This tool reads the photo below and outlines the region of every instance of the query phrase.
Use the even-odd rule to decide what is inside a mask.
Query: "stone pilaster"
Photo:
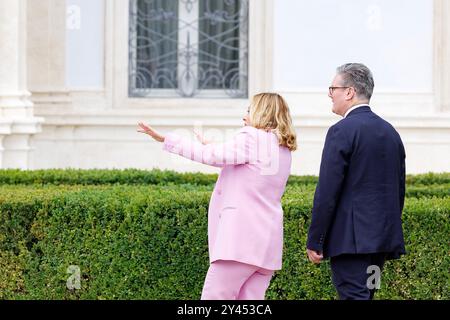
[[[30,169],[30,154],[32,150],[30,146],[30,140],[33,135],[40,131],[40,125],[44,120],[33,116],[33,104],[30,99],[30,94],[27,90],[26,81],[27,66],[26,59],[26,40],[27,36],[26,29],[26,0],[0,0],[0,39],[1,43],[0,50],[0,168],[13,168]]]

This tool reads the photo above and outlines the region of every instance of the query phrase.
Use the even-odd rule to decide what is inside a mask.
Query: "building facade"
[[[297,174],[318,174],[322,149],[327,129],[341,118],[331,113],[331,102],[326,93],[338,66],[347,62],[363,62],[373,71],[376,85],[371,104],[373,111],[391,122],[401,135],[407,152],[407,173],[450,171],[450,2],[445,0],[390,1],[386,0],[309,1],[301,0],[0,0],[0,168],[40,169],[45,168],[155,168],[188,171],[217,172],[217,169],[176,158],[162,151],[161,145],[136,132],[138,121],[147,122],[162,132],[177,130],[190,135],[195,128],[211,140],[224,140],[240,127],[252,95],[264,91],[276,91],[287,98],[298,134],[299,149],[293,155],[292,173]]]

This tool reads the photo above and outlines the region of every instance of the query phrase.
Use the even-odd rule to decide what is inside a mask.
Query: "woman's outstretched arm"
[[[256,129],[249,127],[242,127],[231,140],[223,143],[214,143],[204,144],[186,137],[174,133],[170,133],[165,136],[158,133],[150,127],[140,123],[141,130],[137,130],[151,136],[157,141],[164,143],[163,149],[172,153],[177,154],[194,161],[214,166],[235,165],[250,163],[254,156],[253,147],[256,143],[255,138],[251,131]]]

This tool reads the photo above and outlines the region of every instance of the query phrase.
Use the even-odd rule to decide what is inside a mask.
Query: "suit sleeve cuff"
[[[181,137],[173,133],[168,133],[165,137],[163,144],[163,150],[170,152],[174,152],[174,150],[176,146],[179,142],[180,138]]]
[[[309,239],[307,242],[307,249],[313,250],[319,252],[323,252],[323,244],[320,243],[320,242]]]

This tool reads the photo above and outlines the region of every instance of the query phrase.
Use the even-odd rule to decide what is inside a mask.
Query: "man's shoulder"
[[[352,131],[354,133],[358,132],[360,128],[368,125],[368,123],[372,123],[371,127],[373,128],[375,127],[379,130],[383,132],[391,132],[398,136],[398,133],[394,126],[389,122],[377,114],[372,111],[368,111],[370,112],[361,113],[356,116],[348,117],[342,119],[333,126],[335,130],[341,131],[351,135]]]
[[[349,118],[343,118],[336,123],[330,127],[330,130],[339,131],[345,131],[349,130],[357,124],[358,122],[353,119]]]
[[[349,117],[346,117],[340,120],[329,128],[330,132],[336,134],[341,134],[346,136],[349,137],[356,133],[358,130],[367,120],[368,113],[365,113],[365,114],[361,116],[360,114]],[[372,112],[370,112],[370,114],[381,119]]]
[[[366,112],[362,112],[349,116],[345,117],[335,124],[336,127],[340,129],[351,128],[357,127],[368,121],[375,121],[387,123],[385,120],[373,112],[373,111],[370,110]]]
[[[345,122],[342,121],[346,119],[342,119],[333,125],[329,127],[327,134],[327,139],[333,139],[336,141],[340,141],[342,142],[351,139],[352,133],[354,130],[349,127]]]

